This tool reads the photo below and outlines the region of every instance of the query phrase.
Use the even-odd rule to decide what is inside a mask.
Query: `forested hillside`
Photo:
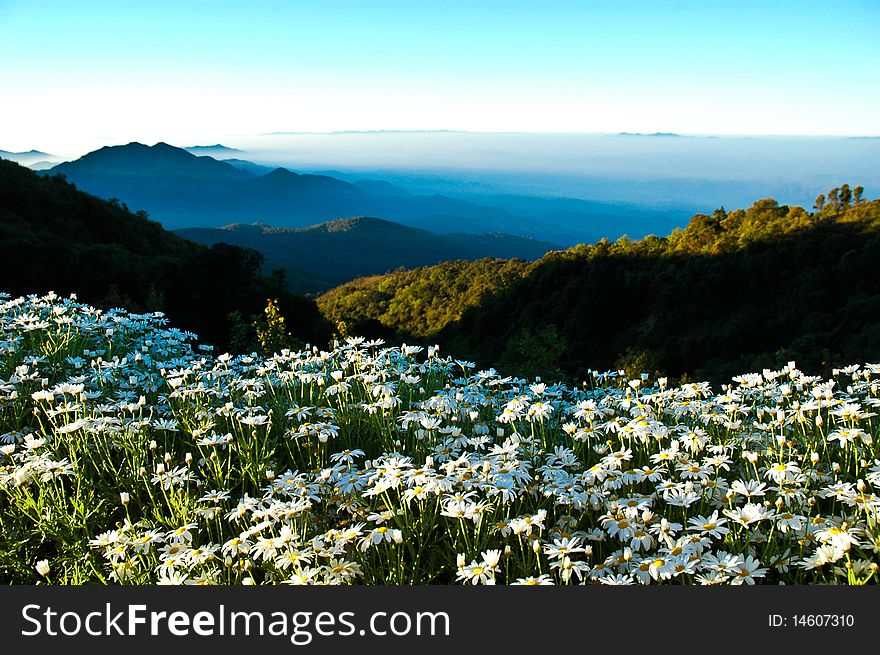
[[[632,373],[648,371],[677,376],[688,375],[720,381],[747,370],[758,370],[794,359],[808,371],[880,357],[880,201],[865,201],[860,187],[843,186],[818,199],[813,211],[764,198],[747,209],[695,215],[686,228],[665,237],[600,242],[551,253],[534,263],[488,260],[472,263],[459,262],[359,280],[319,297],[319,306],[328,318],[348,328],[440,343],[458,356],[501,367],[508,373],[583,376],[587,369],[626,368]]]
[[[0,258],[4,264],[0,290],[16,295],[54,291],[60,294],[76,293],[81,300],[104,307],[120,306],[137,312],[164,311],[177,327],[198,333],[204,342],[224,348],[254,345],[247,335],[252,316],[261,316],[269,298],[277,298],[289,324],[295,325],[299,339],[325,342],[329,334],[313,302],[288,293],[282,281],[261,276],[262,257],[254,251],[222,244],[207,248],[168,232],[141,212],[134,214],[118,203],[105,201],[80,191],[59,176],[44,177],[10,161],[0,160]]]

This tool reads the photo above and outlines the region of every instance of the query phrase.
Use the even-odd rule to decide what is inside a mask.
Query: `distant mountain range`
[[[442,129],[438,130],[339,130],[326,132],[304,131],[282,131],[266,133],[266,135],[341,135],[384,134],[447,134],[464,133],[464,131],[454,130],[445,130]]]
[[[675,133],[664,132],[646,133],[640,133],[620,132],[618,136],[646,137],[682,137],[683,135]]]
[[[364,191],[377,195],[407,196],[412,195],[402,188],[383,180],[356,178],[347,181]],[[277,168],[260,164],[237,158],[221,158],[221,161],[248,172],[255,176],[267,175]],[[341,179],[345,175],[335,172],[318,173],[319,174]]]
[[[0,150],[0,158],[9,160],[30,168],[34,170],[43,170],[48,169],[60,162],[61,158],[47,153],[36,150],[32,150],[24,152],[13,152]]]
[[[217,157],[224,157],[228,155],[235,156],[240,153],[243,153],[244,151],[219,144],[213,144],[215,145],[201,146],[191,146],[183,148],[186,151],[196,155],[207,155]]]
[[[395,185],[379,180],[344,181],[328,175],[299,174],[283,168],[270,169],[235,156],[224,162],[212,156],[199,156],[164,143],[151,146],[135,143],[122,146],[106,147],[51,169],[51,173],[60,173],[86,191],[105,198],[117,198],[133,209],[143,209],[169,229],[260,223],[293,229],[348,216],[374,216],[437,233],[505,233],[566,245],[623,235],[640,236],[649,232],[664,234],[680,223],[680,217],[671,218],[655,211],[627,208],[617,214],[612,205],[575,200],[572,211],[552,216],[553,210],[525,215],[517,212],[516,203],[478,203],[439,194],[413,196]],[[213,149],[218,157],[226,157],[231,149],[219,145],[199,147]],[[557,200],[532,198],[533,204],[543,201]]]
[[[178,235],[201,244],[228,243],[256,250],[266,257],[267,268],[280,267],[285,269],[292,290],[299,293],[322,291],[358,277],[388,272],[402,267],[407,269],[454,260],[476,260],[486,257],[534,260],[559,247],[547,242],[497,233],[475,235],[458,233],[442,235],[372,217],[356,217],[336,220],[303,228],[275,228],[260,224],[227,226],[223,228],[187,228],[176,230]]]

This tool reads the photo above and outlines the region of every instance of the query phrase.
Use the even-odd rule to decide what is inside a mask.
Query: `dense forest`
[[[880,358],[880,201],[865,201],[861,187],[842,186],[817,199],[813,212],[764,198],[749,208],[695,215],[687,227],[664,237],[598,242],[548,254],[536,262],[485,260],[472,263],[458,262],[358,280],[322,295],[318,301],[323,314],[343,329],[356,333],[440,343],[457,356],[500,367],[505,373],[579,378],[589,369],[624,368],[630,375],[643,371],[723,382],[740,373],[796,360],[803,369],[817,372],[839,364]]]
[[[176,236],[140,212],[135,215],[117,201],[106,201],[80,191],[61,176],[41,176],[11,161],[0,160],[0,258],[5,266],[0,281],[0,291],[20,295],[52,291],[65,295],[75,292],[80,300],[105,308],[120,307],[139,312],[163,311],[177,328],[196,332],[203,342],[224,349],[248,350],[257,346],[257,332],[269,299],[277,299],[277,306],[287,325],[296,325],[295,337],[302,341],[325,344],[331,333],[312,300],[290,294],[283,279],[261,276],[262,257],[254,251],[224,244],[205,247]]]

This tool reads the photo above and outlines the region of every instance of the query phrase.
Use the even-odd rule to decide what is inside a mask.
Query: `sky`
[[[674,132],[687,134],[880,135],[880,3],[874,0],[774,1],[361,0],[154,0],[0,0],[0,150],[40,149],[63,155],[113,143],[166,141],[178,145],[218,142],[221,138],[287,131],[318,132],[341,130],[459,130],[479,132]]]

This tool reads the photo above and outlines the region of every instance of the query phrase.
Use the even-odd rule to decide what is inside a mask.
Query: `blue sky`
[[[167,1],[0,0],[0,148],[70,149],[89,142],[156,141],[195,142],[263,132],[401,129],[564,132],[669,131],[696,134],[880,134],[880,1],[717,1],[413,0]]]

